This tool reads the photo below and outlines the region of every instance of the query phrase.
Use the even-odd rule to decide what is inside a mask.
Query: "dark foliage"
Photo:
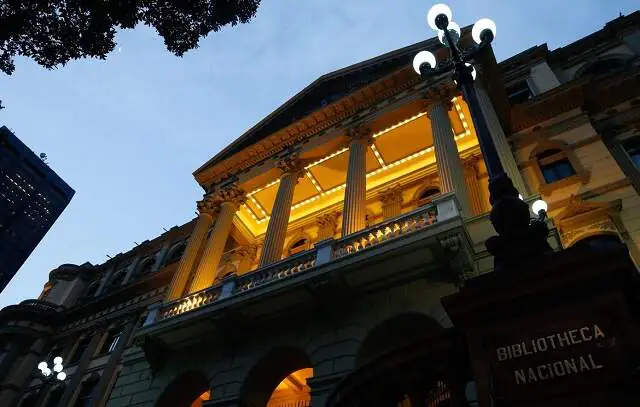
[[[76,59],[90,57],[104,59],[115,47],[114,37],[117,28],[133,28],[140,23],[154,27],[163,38],[168,50],[178,56],[197,47],[199,39],[226,26],[249,22],[255,15],[261,0],[0,0],[0,70],[10,75],[15,69],[13,58],[19,54],[33,59],[39,64],[50,69]]]

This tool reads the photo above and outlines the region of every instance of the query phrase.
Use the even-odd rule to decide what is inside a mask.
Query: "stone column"
[[[516,189],[524,196],[528,196],[526,185],[518,168],[517,163],[512,150],[507,140],[503,129],[501,125],[490,98],[486,91],[480,84],[476,82],[476,89],[480,106],[501,162],[506,173],[512,181]]]
[[[398,188],[392,188],[382,192],[379,198],[382,203],[382,210],[384,220],[399,216],[401,214],[402,200],[402,190]]]
[[[189,289],[189,293],[200,291],[212,285],[216,279],[218,267],[228,238],[233,224],[233,220],[239,205],[243,202],[245,194],[237,185],[233,184],[214,192],[210,199],[220,208],[219,213],[204,250]]]
[[[274,206],[269,221],[261,254],[260,267],[264,266],[277,261],[281,259],[287,230],[295,186],[299,177],[302,175],[302,168],[296,153],[283,158],[278,161],[277,166],[283,171],[277,193]]]
[[[95,331],[87,347],[84,351],[79,361],[75,370],[67,384],[67,385],[58,405],[61,406],[70,406],[77,393],[81,384],[84,373],[96,352],[97,347],[100,343],[104,333],[104,329],[101,328]]]
[[[471,215],[471,208],[465,183],[463,166],[458,152],[456,143],[448,115],[448,106],[450,102],[446,100],[441,100],[431,105],[428,115],[431,120],[432,133],[437,167],[441,182],[440,184],[441,194],[454,192],[462,210],[462,214],[466,217]]]
[[[470,202],[471,200],[472,215],[478,215],[484,213],[483,201],[481,196],[476,164],[478,159],[477,156],[464,161],[464,171],[465,181],[469,194]]]
[[[210,227],[213,220],[213,216],[217,208],[212,203],[210,199],[207,198],[198,202],[199,216],[193,229],[186,248],[171,282],[165,298],[165,302],[169,302],[180,298],[183,294],[204,240],[205,240]]]
[[[27,384],[38,364],[42,359],[46,343],[44,339],[38,337],[31,345],[28,351],[14,363],[7,377],[2,383],[0,387],[0,406],[5,407],[10,407],[15,406],[19,399],[24,388]]]
[[[349,129],[348,134],[351,139],[349,147],[349,154],[347,175],[343,214],[342,235],[345,236],[358,232],[366,227],[366,151],[368,146],[372,140],[372,130],[361,125],[357,127]]]
[[[318,241],[329,239],[334,237],[337,230],[337,224],[339,213],[327,213],[319,216],[316,221],[319,228],[318,233]]]
[[[134,330],[137,320],[136,316],[132,316],[122,330],[116,347],[111,354],[98,383],[94,389],[91,399],[90,407],[98,407],[104,402],[103,398],[107,395],[107,391],[114,380],[114,376],[118,365],[121,361],[121,357]]]

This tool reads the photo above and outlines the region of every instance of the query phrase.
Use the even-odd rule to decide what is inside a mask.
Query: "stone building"
[[[411,70],[414,53],[425,48],[443,55],[437,39],[431,39],[322,76],[195,171],[195,178],[205,191],[195,219],[102,264],[64,265],[52,271],[40,298],[0,310],[0,406],[234,406],[271,407],[326,406],[339,386],[417,338],[432,341],[420,351],[425,362],[417,386],[402,372],[390,379],[408,382],[406,397],[386,405],[421,406],[474,405],[472,375],[440,299],[480,274],[490,273],[493,264],[483,242],[494,233],[488,219],[487,176],[468,108],[447,74],[424,82]],[[498,64],[490,49],[475,61],[482,109],[505,168],[527,203],[543,197],[549,204],[550,243],[555,249],[584,245],[594,251],[623,242],[636,264],[640,263],[640,11],[611,21],[601,30],[558,50],[537,45]],[[36,366],[59,355],[64,359],[65,381],[43,380]]]

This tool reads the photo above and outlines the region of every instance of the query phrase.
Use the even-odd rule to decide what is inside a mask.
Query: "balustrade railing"
[[[327,241],[316,248],[297,254],[244,275],[226,278],[219,283],[206,289],[188,296],[166,304],[158,304],[150,308],[146,325],[181,314],[231,296],[237,295],[268,284],[285,279],[336,259],[341,258],[401,237],[406,236],[423,229],[437,222],[458,216],[457,205],[455,199],[452,194],[435,204],[430,204],[343,238],[334,242]]]
[[[174,301],[164,305],[160,310],[158,319],[164,319],[181,314],[194,309],[201,307],[214,301],[220,296],[221,290],[221,284],[218,284]]]
[[[279,262],[267,266],[250,273],[248,273],[239,277],[235,289],[235,293],[243,292],[272,282],[286,278],[316,266],[316,250],[312,249],[289,257]]]
[[[426,205],[408,213],[369,228],[346,237],[338,241],[334,255],[334,259],[349,255],[379,244],[411,233],[429,226],[437,221],[437,207],[434,205]]]

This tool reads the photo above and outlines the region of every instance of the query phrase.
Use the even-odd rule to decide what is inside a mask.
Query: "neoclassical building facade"
[[[488,179],[468,107],[448,75],[422,80],[410,67],[415,52],[427,48],[443,58],[445,53],[435,38],[339,70],[319,78],[196,170],[193,176],[205,191],[196,218],[101,264],[63,265],[52,271],[39,300],[28,300],[0,311],[0,405],[4,407],[87,406],[219,406],[286,407],[338,405],[340,387],[391,358],[393,351],[419,339],[429,341],[413,358],[426,361],[419,370],[401,369],[386,381],[403,381],[403,395],[371,391],[378,400],[360,405],[416,406],[475,405],[473,377],[451,320],[440,301],[477,276],[492,272],[493,262],[483,243],[494,232],[489,221]],[[580,245],[595,250],[623,242],[636,265],[640,262],[640,11],[607,23],[603,29],[557,50],[537,45],[498,64],[490,48],[475,61],[480,104],[504,167],[527,203],[542,197],[549,204],[550,245],[556,250]],[[36,365],[59,355],[64,359],[65,381],[43,379]]]

